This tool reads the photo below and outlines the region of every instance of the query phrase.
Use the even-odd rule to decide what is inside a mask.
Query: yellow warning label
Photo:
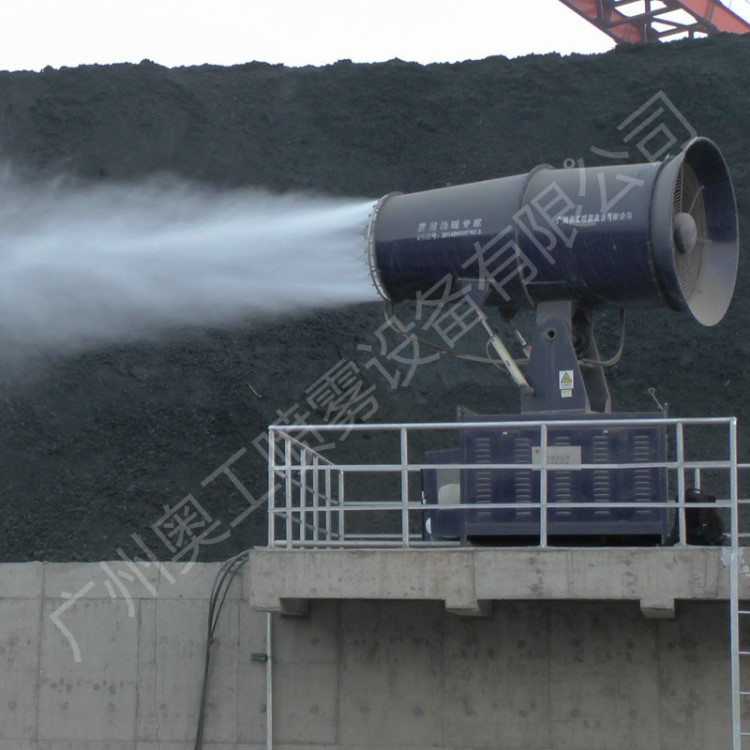
[[[559,373],[559,387],[562,391],[563,389],[567,390],[574,388],[573,370],[560,370]]]

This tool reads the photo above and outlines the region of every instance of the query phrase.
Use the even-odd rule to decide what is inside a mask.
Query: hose
[[[200,750],[203,746],[203,737],[205,725],[205,713],[209,680],[210,652],[222,608],[232,582],[245,562],[249,560],[250,550],[246,550],[224,562],[221,566],[213,585],[209,602],[204,668],[199,704],[198,717],[194,750]]]

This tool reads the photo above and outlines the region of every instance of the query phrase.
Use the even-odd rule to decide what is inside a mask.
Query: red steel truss
[[[717,0],[559,0],[564,4],[589,21],[618,42],[650,42],[677,35],[693,37],[697,35],[710,35],[722,32],[743,34],[750,32],[750,24]]]

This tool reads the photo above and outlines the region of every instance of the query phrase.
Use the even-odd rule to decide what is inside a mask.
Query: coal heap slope
[[[399,61],[364,65],[343,61],[327,67],[294,69],[257,63],[226,68],[210,66],[168,69],[149,63],[0,74],[0,160],[40,179],[68,173],[90,181],[117,182],[165,172],[224,187],[259,185],[276,191],[305,190],[334,195],[376,197],[394,190],[411,191],[523,172],[540,163],[563,165],[567,159],[606,164],[608,158],[591,150],[630,151],[630,161],[645,161],[633,141],[623,147],[622,122],[657,95],[676,108],[683,120],[666,106],[670,126],[681,139],[688,127],[717,141],[734,177],[743,230],[750,201],[750,152],[748,148],[750,38],[720,36],[702,41],[622,48],[600,56],[536,56],[423,66]],[[247,491],[260,499],[266,486],[265,461],[252,442],[272,422],[304,413],[306,389],[341,360],[359,363],[364,387],[375,386],[377,421],[451,420],[457,403],[491,414],[517,411],[517,390],[493,368],[448,359],[418,367],[407,385],[392,388],[380,373],[363,367],[369,355],[356,346],[376,347],[382,310],[374,304],[217,330],[179,330],[162,339],[91,350],[77,356],[4,367],[0,384],[0,561],[112,559],[122,554],[145,556],[139,543],[164,560],[176,554],[163,533],[165,515],[199,505],[217,526],[198,551],[201,560],[219,559],[266,538],[264,510],[244,515],[248,500],[223,477],[202,487],[202,481],[234,456],[233,470]],[[743,252],[736,298],[725,321],[716,329],[703,329],[688,317],[665,310],[631,315],[625,357],[609,373],[618,409],[653,409],[647,390],[653,386],[676,416],[736,414],[744,420],[748,402],[748,268]]]

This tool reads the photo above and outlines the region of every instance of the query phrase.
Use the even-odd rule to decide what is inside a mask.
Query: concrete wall
[[[313,602],[308,618],[273,617],[273,734],[277,748],[500,748],[507,750],[717,750],[730,749],[728,604],[724,602],[678,602],[675,619],[645,619],[636,601],[495,601],[488,617],[460,617],[446,611],[444,602],[327,600]],[[63,565],[0,565],[0,750],[187,750],[192,747],[201,678],[208,596],[218,566],[198,564],[184,574],[177,565],[128,567],[124,563]],[[250,658],[265,651],[265,613],[252,611],[243,597],[249,583],[237,580],[231,591],[220,622],[210,683],[206,748],[248,750],[265,746],[266,665]]]

